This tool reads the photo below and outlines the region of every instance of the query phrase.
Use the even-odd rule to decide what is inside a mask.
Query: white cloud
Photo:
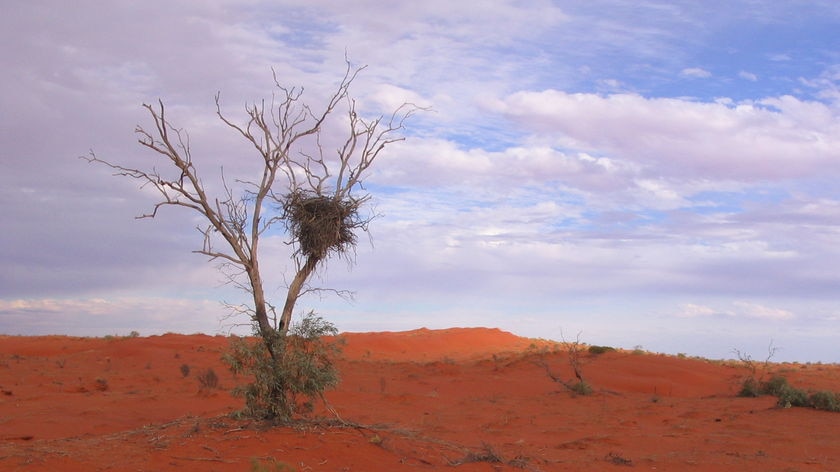
[[[711,72],[701,68],[686,68],[680,71],[680,75],[685,77],[694,78],[707,78],[712,76]]]
[[[677,316],[690,318],[697,317],[720,317],[759,319],[771,321],[790,320],[794,319],[795,315],[786,309],[774,308],[751,302],[743,301],[733,301],[730,308],[726,309],[719,309],[704,305],[694,304],[685,304],[679,310]]]
[[[733,179],[747,181],[782,180],[840,172],[840,111],[823,103],[806,101],[789,96],[729,104],[720,101],[709,103],[667,98],[648,98],[633,94],[596,95],[547,90],[542,92],[519,92],[511,95],[498,105],[499,110],[520,123],[523,128],[558,146],[606,155],[612,159],[642,166],[644,172],[655,172],[662,177],[683,179],[688,178]]]
[[[704,305],[692,304],[684,304],[680,309],[678,316],[685,317],[699,317],[714,316],[724,314],[719,311],[712,308]]]
[[[794,314],[787,310],[769,307],[754,303],[742,301],[737,301],[733,303],[736,310],[736,316],[742,316],[752,318],[772,320],[788,320],[794,318]]]
[[[816,57],[791,47],[772,70],[752,64],[735,79],[722,73],[741,61],[715,62],[711,50],[737,54],[742,45],[716,44],[717,33],[739,31],[744,22],[781,25],[792,8],[777,2],[725,5],[723,12],[688,2],[534,2],[500,1],[478,7],[466,1],[398,2],[386,8],[371,0],[346,4],[327,0],[274,2],[226,0],[220,3],[167,4],[167,15],[154,14],[163,3],[78,2],[44,7],[28,2],[0,17],[0,49],[7,72],[0,102],[0,141],[6,142],[0,196],[13,230],[0,233],[0,295],[5,300],[2,332],[33,326],[43,331],[92,330],[102,334],[140,330],[214,330],[217,325],[218,274],[200,257],[189,253],[200,241],[191,215],[172,210],[153,221],[134,222],[133,215],[149,208],[152,195],[74,159],[92,146],[102,157],[139,165],[151,162],[134,141],[133,126],[147,123],[139,103],[164,98],[174,123],[189,130],[195,159],[209,187],[221,165],[229,176],[251,170],[253,151],[216,121],[212,96],[221,89],[223,111],[240,118],[243,103],[271,96],[271,66],[282,84],[306,87],[306,99],[316,101],[341,78],[345,50],[354,62],[370,65],[352,89],[363,113],[380,114],[407,100],[435,108],[409,122],[410,139],[386,151],[367,183],[384,216],[372,223],[374,250],[362,239],[358,266],[349,274],[336,262],[321,273],[329,286],[359,290],[361,303],[341,306],[339,311],[376,329],[403,315],[413,324],[490,323],[510,319],[541,334],[550,325],[649,326],[643,304],[661,300],[716,300],[684,309],[688,313],[725,313],[719,320],[698,315],[709,325],[777,319],[797,321],[804,300],[819,300],[835,314],[840,203],[833,190],[840,171],[840,133],[836,67],[815,76],[792,69]],[[289,250],[277,235],[263,243],[266,281],[274,295],[281,296]],[[770,57],[760,41],[751,41],[755,61]],[[781,310],[767,294],[793,299]],[[44,325],[34,324],[32,313],[45,313]],[[527,317],[517,315],[530,309],[541,314]],[[588,305],[607,299],[597,310]]]

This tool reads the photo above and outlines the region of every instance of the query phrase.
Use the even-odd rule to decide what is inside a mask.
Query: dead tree
[[[160,200],[151,211],[137,218],[153,218],[164,205],[184,207],[201,215],[206,222],[197,228],[204,238],[202,248],[194,252],[221,263],[231,282],[251,294],[253,306],[239,310],[247,313],[271,353],[275,338],[287,334],[295,305],[315,269],[332,255],[346,256],[355,248],[357,230],[366,231],[370,218],[360,215],[360,209],[371,199],[362,186],[368,170],[387,145],[405,139],[401,134],[406,120],[420,108],[406,102],[389,115],[367,120],[357,113],[355,101],[348,95],[350,87],[364,67],[353,67],[348,60],[344,77],[324,106],[316,112],[302,101],[303,89],[283,87],[274,72],[275,91],[270,100],[246,105],[245,122],[238,122],[222,114],[219,93],[215,98],[217,117],[253,145],[262,165],[261,173],[251,180],[236,179],[232,184],[220,175],[222,192],[211,196],[200,177],[191,153],[188,134],[168,121],[163,100],[154,105],[144,104],[152,119],[153,127],[149,130],[140,126],[135,129],[140,144],[165,158],[166,171],[129,168],[100,159],[93,153],[84,157],[88,162],[104,164],[114,170],[116,175],[137,179],[144,186],[151,186],[159,192]],[[295,251],[296,272],[289,285],[280,319],[266,295],[260,267],[260,240],[269,228],[284,223]],[[334,152],[324,150],[321,138],[326,120],[343,108],[346,115],[346,137]]]

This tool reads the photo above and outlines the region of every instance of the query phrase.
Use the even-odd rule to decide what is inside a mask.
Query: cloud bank
[[[529,336],[554,337],[582,330],[587,341],[674,351],[725,358],[733,347],[762,349],[771,338],[793,359],[839,360],[824,335],[837,327],[839,197],[835,183],[840,172],[840,69],[836,31],[840,10],[833,2],[814,2],[804,9],[772,2],[731,2],[714,13],[691,2],[497,2],[482,7],[450,2],[381,6],[375,2],[225,1],[199,4],[150,1],[135,5],[92,2],[15,5],[0,21],[3,66],[0,195],[9,229],[0,235],[0,333],[99,334],[240,330],[221,303],[243,300],[205,260],[190,252],[201,243],[193,215],[172,210],[151,221],[133,219],[154,204],[153,194],[76,158],[93,149],[99,156],[128,165],[159,165],[135,143],[134,126],[149,124],[139,104],[165,100],[172,121],[187,130],[204,178],[212,188],[221,168],[235,176],[253,172],[253,152],[215,118],[213,98],[219,91],[224,113],[242,118],[242,105],[271,97],[273,67],[283,85],[304,86],[305,97],[316,105],[341,77],[344,58],[369,65],[352,91],[360,109],[375,116],[407,100],[434,109],[412,120],[407,140],[388,150],[366,181],[376,204],[371,245],[363,238],[354,268],[332,261],[316,282],[356,292],[355,302],[310,296],[304,303],[323,312],[345,330],[410,329],[418,326],[489,325]],[[290,264],[282,233],[267,239],[263,258],[271,295],[281,298]]]

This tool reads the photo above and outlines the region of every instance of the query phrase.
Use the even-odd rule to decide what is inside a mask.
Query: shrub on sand
[[[339,378],[334,361],[341,349],[339,343],[324,341],[323,336],[334,336],[338,333],[336,327],[310,311],[297,325],[293,326],[288,335],[276,338],[273,342],[273,357],[262,340],[252,342],[238,337],[232,342],[231,349],[223,358],[235,374],[245,373],[253,376],[253,382],[234,388],[234,395],[245,397],[246,407],[239,413],[248,417],[285,422],[290,421],[294,415],[311,413],[313,407],[312,400],[323,395],[323,391],[338,384]]]

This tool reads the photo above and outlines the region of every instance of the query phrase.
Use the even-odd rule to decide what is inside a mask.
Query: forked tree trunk
[[[278,329],[281,336],[285,336],[288,331],[295,305],[306,281],[315,269],[320,259],[315,256],[310,255],[307,259],[305,264],[300,268],[289,286],[286,299],[281,317],[281,320]]]
[[[254,320],[257,324],[261,338],[265,343],[270,354],[274,357],[273,349],[275,340],[278,334],[270,322],[268,316],[267,304],[260,275],[257,267],[253,267],[252,269],[247,271],[251,286],[254,305]]]

